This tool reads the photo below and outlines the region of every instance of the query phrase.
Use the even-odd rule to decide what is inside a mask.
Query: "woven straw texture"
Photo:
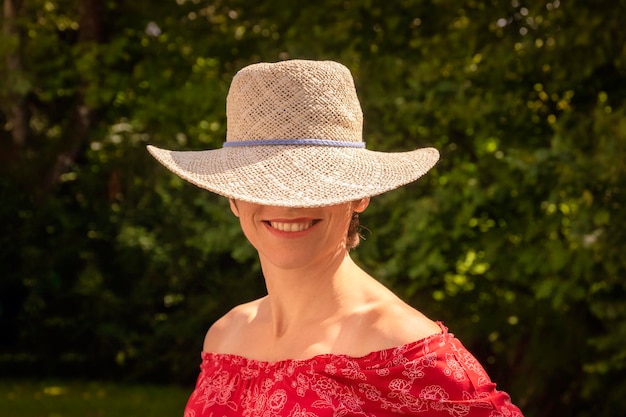
[[[313,207],[337,204],[379,194],[416,180],[433,167],[439,157],[438,151],[430,147],[407,152],[386,153],[345,146],[344,142],[362,142],[362,113],[351,74],[347,68],[337,62],[293,60],[276,63],[261,63],[245,67],[233,77],[227,100],[227,144],[255,141],[255,145],[230,146],[220,149],[200,151],[173,151],[147,146],[150,153],[170,170],[191,183],[224,196],[258,204],[292,207]],[[328,146],[297,143],[302,139],[318,139],[335,142],[339,146]],[[293,140],[293,145],[262,144],[277,139]]]
[[[319,62],[313,61],[286,61],[275,64],[261,63],[244,68],[233,79],[227,99],[227,142],[250,140],[308,138],[362,142],[362,131],[363,117],[359,102],[351,75],[347,68],[332,61]]]

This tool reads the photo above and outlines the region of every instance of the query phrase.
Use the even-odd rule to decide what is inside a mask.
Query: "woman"
[[[204,343],[200,377],[185,409],[185,417],[258,416],[314,417],[319,416],[521,416],[519,409],[510,403],[508,395],[497,390],[478,362],[442,324],[434,322],[402,301],[351,261],[348,251],[358,243],[358,214],[366,210],[371,197],[418,179],[438,161],[439,153],[431,147],[397,154],[366,151],[362,137],[362,113],[350,71],[339,63],[296,60],[252,65],[235,74],[227,99],[227,138],[221,150],[178,152],[149,147],[149,151],[170,170],[194,184],[229,198],[231,211],[238,217],[244,234],[258,252],[267,289],[266,297],[235,307],[208,330]]]

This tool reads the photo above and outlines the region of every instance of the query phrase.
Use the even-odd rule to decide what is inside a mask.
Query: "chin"
[[[308,271],[319,268],[320,266],[324,268],[339,264],[345,257],[347,253],[345,242],[342,244],[337,245],[335,250],[322,249],[318,250],[314,247],[310,246],[305,250],[286,250],[279,253],[276,251],[266,254],[261,262],[267,262],[274,267],[287,271],[302,270]]]

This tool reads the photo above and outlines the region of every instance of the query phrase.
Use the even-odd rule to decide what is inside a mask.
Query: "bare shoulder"
[[[364,334],[363,337],[373,341],[374,345],[369,348],[373,351],[387,348],[399,346],[426,338],[433,335],[441,333],[441,329],[438,324],[416,309],[407,304],[398,297],[394,295],[388,294],[370,305],[366,314],[366,320],[369,336]]]
[[[229,351],[231,344],[236,343],[235,339],[240,337],[252,321],[256,318],[262,298],[254,301],[239,305],[235,307],[219,319],[210,327],[205,336],[203,348],[204,352],[220,353],[224,353]]]
[[[440,326],[421,312],[407,304],[398,298],[395,302],[384,304],[381,308],[378,315],[379,317],[378,328],[397,336],[401,344],[419,340],[442,332]]]

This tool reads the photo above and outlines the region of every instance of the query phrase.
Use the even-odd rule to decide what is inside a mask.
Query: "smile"
[[[285,232],[300,232],[304,231],[308,229],[318,222],[318,220],[313,220],[305,222],[286,222],[272,221],[266,222],[273,228],[280,231]]]

